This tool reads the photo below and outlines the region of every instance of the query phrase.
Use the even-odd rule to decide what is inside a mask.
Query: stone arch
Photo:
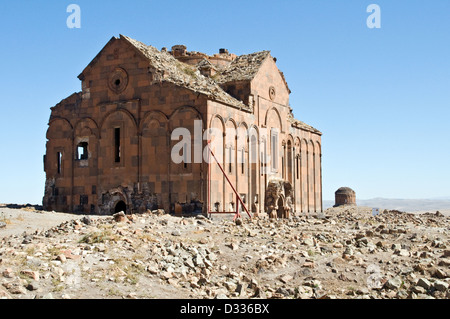
[[[301,196],[301,212],[308,212],[309,202],[308,197],[309,193],[308,162],[308,143],[306,139],[301,139],[300,144],[300,174]]]
[[[107,113],[101,122],[98,146],[98,168],[101,173],[99,175],[99,185],[105,185],[106,188],[113,187],[110,176],[114,176],[122,181],[124,185],[133,181],[139,180],[139,148],[138,128],[134,118],[126,109],[120,109]]]
[[[85,143],[85,150],[88,154],[85,159],[89,159],[92,165],[92,161],[96,161],[97,157],[98,138],[99,132],[97,124],[93,119],[89,117],[85,117],[77,121],[74,127],[74,153],[77,160],[79,156],[78,151],[78,146]],[[76,176],[83,172],[75,172]]]
[[[168,189],[170,206],[176,207],[189,205],[195,201],[202,200],[204,193],[203,191],[207,185],[202,181],[191,176],[198,176],[203,173],[202,169],[203,159],[202,153],[204,142],[202,136],[197,142],[195,134],[196,121],[201,121],[202,128],[204,126],[203,119],[199,111],[193,106],[186,105],[177,108],[170,114],[168,123],[169,137],[168,143],[169,147],[168,153],[171,157],[168,166],[169,172]],[[175,130],[180,130],[181,135],[186,134],[186,129],[190,136],[190,141],[188,136],[175,136],[173,141],[172,136]],[[173,156],[177,156],[179,161],[175,161]],[[177,149],[179,153],[173,153]],[[198,141],[201,145],[196,145]],[[201,151],[196,151],[198,147]]]
[[[267,110],[264,123],[265,123],[266,127],[276,127],[280,129],[280,132],[284,132],[282,118],[281,120],[281,116],[278,110],[275,106],[273,106]],[[274,124],[276,123],[278,125],[271,125],[271,123]],[[272,115],[272,112],[274,116],[270,116]]]
[[[309,205],[308,210],[309,212],[317,210],[316,209],[316,180],[315,171],[316,169],[315,164],[316,166],[315,159],[315,148],[313,140],[309,140],[308,145],[308,173],[309,185],[308,190],[309,194],[308,199],[309,197]]]
[[[161,183],[156,183],[156,175],[160,175],[162,179],[167,178],[168,168],[168,164],[170,160],[170,151],[168,148],[169,140],[170,138],[168,134],[168,118],[162,112],[156,111],[150,111],[145,114],[141,122],[139,127],[141,139],[140,148],[141,162],[141,166],[140,170],[143,180],[147,180],[155,185],[151,191],[158,193],[166,193],[168,192],[161,189]]]
[[[105,115],[101,121],[99,126],[100,130],[99,136],[100,140],[102,137],[102,133],[105,124],[110,117],[117,115],[121,113],[125,114],[131,121],[133,125],[132,124],[133,130],[134,128],[133,134],[137,136],[138,131],[138,127],[137,122],[133,115],[127,110],[126,109],[118,108],[120,109],[113,110],[109,112]]]
[[[127,211],[127,206],[123,200],[119,200],[114,206],[114,213],[124,212],[126,215]]]
[[[301,144],[300,139],[297,135],[294,139],[294,145],[299,151],[300,147],[300,142]]]
[[[222,132],[225,132],[225,122],[224,118],[220,115],[218,114],[216,114],[212,116],[209,125],[210,123],[209,127],[214,127],[214,122],[216,119],[220,121],[221,125]]]
[[[225,183],[225,179],[216,161],[210,157],[210,171],[211,175],[209,180],[210,182],[210,205],[209,209],[213,211],[225,211],[225,203],[224,199],[225,195],[224,191]],[[225,122],[222,116],[216,113],[211,119],[209,128],[213,130],[214,136],[212,137],[211,148],[218,162],[223,166],[224,162],[224,150]]]
[[[157,120],[161,123],[167,123],[169,119],[168,118],[163,112],[159,111],[150,111],[146,113],[145,113],[140,122],[139,128],[139,132],[142,136],[143,130],[143,128],[145,124],[148,120],[152,120],[156,119]]]
[[[99,128],[95,120],[89,117],[85,117],[80,119],[75,123],[74,128],[74,133],[76,137],[78,135],[83,132],[81,131],[85,128],[89,128],[91,132],[91,134],[96,136],[98,139],[99,132]]]
[[[125,213],[128,213],[131,206],[131,201],[124,188],[120,186],[119,187],[113,188],[106,192],[102,194],[101,199],[102,197],[102,201],[99,206],[101,214],[107,214],[111,215],[117,212],[116,211],[117,205],[122,201],[125,205]]]
[[[237,133],[236,131],[237,137],[237,145],[238,149],[241,149],[243,147],[248,153],[249,131],[247,124],[245,122],[241,122],[237,128]]]
[[[225,134],[225,154],[224,170],[227,175],[229,180],[234,185],[235,189],[237,184],[238,171],[237,169],[238,165],[237,156],[238,152],[237,147],[237,126],[236,121],[232,118],[228,118],[225,124],[226,129]],[[228,211],[233,211],[237,205],[235,195],[231,187],[228,183],[225,183],[225,197],[224,202]]]
[[[229,118],[225,123],[225,143],[226,147],[227,147],[231,146],[228,144],[234,144],[237,136],[237,125],[233,118]]]
[[[187,119],[195,119],[202,120],[202,124],[204,128],[205,127],[203,121],[202,115],[201,114],[195,107],[187,105],[176,108],[168,117],[169,121],[169,131],[171,132],[176,128],[181,126],[174,126],[173,124],[175,120],[181,113],[188,112],[195,114],[195,117],[191,117]]]
[[[295,211],[301,211],[301,199],[302,195],[301,174],[301,151],[300,146],[301,144],[299,136],[295,136],[293,146],[294,144],[293,155],[293,175],[294,183],[293,181],[294,193],[294,203]]]
[[[259,128],[255,125],[251,125],[248,129],[248,143],[249,175],[249,197],[248,204],[252,212],[256,214],[259,212],[260,208],[261,198],[259,186],[260,184],[259,172],[260,158],[260,151],[259,149],[260,145]]]
[[[248,126],[244,121],[240,123],[237,129],[237,178],[236,185],[238,193],[243,196],[243,200],[248,209],[250,208],[249,203],[251,203],[250,198],[251,187],[250,182],[250,172],[249,149]]]
[[[319,141],[316,141],[315,156],[315,186],[316,184],[315,191],[315,195],[316,211],[321,211],[323,210],[322,203],[322,180],[321,159],[321,145]]]
[[[181,139],[176,139],[172,140],[172,136],[175,130],[187,130],[190,135],[190,141],[186,140],[189,136],[182,136],[185,143],[180,150],[179,155],[184,157],[180,163],[175,163],[172,159],[170,162],[170,170],[171,174],[177,174],[192,173],[195,161],[195,156],[196,156],[194,148],[195,130],[196,121],[199,120],[203,123],[201,115],[195,107],[187,106],[182,106],[173,111],[169,118],[168,124],[169,138],[169,147],[170,151],[181,144],[178,143],[183,143]]]
[[[71,124],[66,118],[57,118],[53,119],[49,122],[49,126],[46,133],[47,142],[46,143],[46,152],[44,164],[44,169],[48,177],[70,176],[73,164],[72,160],[73,156],[73,128]],[[51,184],[48,188],[46,185],[45,192],[47,194],[51,194]]]
[[[73,128],[73,127],[70,122],[70,121],[64,118],[63,118],[58,117],[51,120],[48,125],[49,126],[46,133],[46,137],[48,140],[58,138],[72,138]],[[62,123],[58,126],[57,123]]]
[[[280,218],[284,218],[285,214],[285,199],[283,195],[284,194],[280,194],[276,203],[277,207],[277,217]]]

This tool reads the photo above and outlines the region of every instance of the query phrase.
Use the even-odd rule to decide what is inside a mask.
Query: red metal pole
[[[211,209],[211,205],[210,207],[211,201],[211,170],[210,157],[210,153],[208,153],[208,197],[207,195],[208,201],[208,205],[207,209],[208,209],[207,213],[210,215]],[[209,142],[208,140],[208,144],[209,146]],[[212,216],[208,216],[210,217]]]
[[[237,208],[238,206],[239,201],[247,213],[250,219],[251,217],[252,219],[251,215],[245,205],[234,187],[229,179],[227,175],[218,161],[213,152],[209,146],[209,141],[208,143],[208,147],[211,154],[217,163],[219,167],[233,191],[236,195],[237,199]],[[239,213],[237,210],[237,215],[239,215]],[[235,217],[236,219],[236,216]]]

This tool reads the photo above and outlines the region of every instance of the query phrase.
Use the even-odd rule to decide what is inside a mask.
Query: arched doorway
[[[125,202],[121,200],[122,201],[117,202],[117,204],[116,204],[114,212],[117,213],[123,211],[126,215],[126,206]]]
[[[283,198],[284,197],[280,196],[277,202],[278,209],[277,210],[277,217],[280,218],[284,218],[284,203]]]

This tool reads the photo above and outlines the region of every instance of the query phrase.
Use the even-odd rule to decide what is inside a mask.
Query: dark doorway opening
[[[123,211],[126,215],[126,205],[124,201],[120,201],[116,204],[115,209],[115,211],[113,212],[117,213]]]
[[[284,207],[283,198],[280,196],[277,203],[278,208],[277,211],[277,217],[279,218],[283,218],[284,216]]]

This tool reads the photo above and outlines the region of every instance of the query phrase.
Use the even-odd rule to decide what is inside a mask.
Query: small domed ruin
[[[355,191],[348,187],[340,187],[335,193],[335,203],[334,207],[342,206],[345,205],[349,205],[356,206],[356,195]]]

